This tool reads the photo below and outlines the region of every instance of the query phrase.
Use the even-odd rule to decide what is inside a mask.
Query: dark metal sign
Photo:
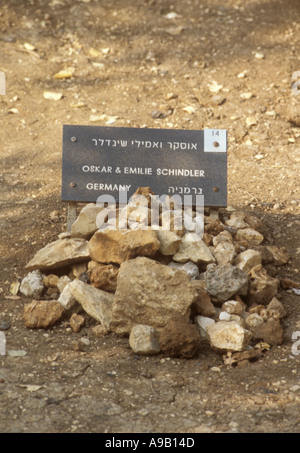
[[[99,195],[110,195],[114,197],[117,203],[120,192],[126,192],[128,200],[134,193],[138,187],[149,187],[157,195],[174,195],[187,196],[195,204],[196,195],[203,195],[205,206],[223,207],[227,205],[227,132],[223,130],[210,129],[200,130],[178,130],[114,127],[63,125],[62,192],[62,201],[96,202]]]

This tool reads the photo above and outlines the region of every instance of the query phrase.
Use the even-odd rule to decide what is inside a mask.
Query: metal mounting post
[[[71,228],[77,217],[77,202],[71,201],[73,202],[68,202],[67,209],[67,232],[71,232]]]

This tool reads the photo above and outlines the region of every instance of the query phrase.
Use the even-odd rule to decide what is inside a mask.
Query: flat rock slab
[[[142,324],[154,327],[159,330],[163,328],[169,319],[171,319],[177,314],[188,318],[190,314],[190,307],[197,296],[197,290],[192,285],[189,277],[186,272],[164,265],[145,257],[138,257],[122,264],[118,275],[117,284],[117,288],[113,305],[111,329],[117,333],[126,335],[130,333],[131,329],[134,324]]]
[[[26,269],[31,270],[35,270],[48,271],[75,264],[81,262],[89,260],[89,256],[88,241],[80,238],[67,238],[65,239],[59,239],[47,245],[42,249],[38,251],[28,264],[26,265]]]
[[[26,327],[29,328],[46,328],[54,324],[59,320],[60,320],[65,311],[64,307],[57,301],[52,301],[44,300],[38,301],[34,300],[30,303],[24,307],[24,314],[23,314]]]
[[[104,231],[97,231],[93,236],[89,242],[89,250],[91,258],[96,262],[109,264],[110,263],[120,264],[137,256],[152,256],[160,249],[160,243],[155,232],[150,230],[106,230]]]

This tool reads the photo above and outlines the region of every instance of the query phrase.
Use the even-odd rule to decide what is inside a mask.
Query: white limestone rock
[[[218,352],[224,352],[229,351],[233,352],[238,351],[243,351],[248,345],[252,337],[252,333],[248,330],[243,328],[240,324],[235,321],[219,321],[214,324],[209,325],[207,328],[207,332],[210,343],[212,348]]]
[[[132,327],[129,338],[129,344],[133,351],[138,354],[145,355],[151,355],[160,353],[159,334],[156,329],[150,326],[146,325],[137,324]]]
[[[200,335],[202,338],[206,338],[207,336],[207,327],[210,325],[215,324],[215,320],[211,318],[199,315],[200,316],[196,316],[194,320],[196,326],[198,327]]]
[[[44,290],[44,286],[43,282],[44,276],[39,270],[34,270],[36,271],[29,272],[23,279],[20,286],[20,291],[24,296],[28,297],[39,298]]]

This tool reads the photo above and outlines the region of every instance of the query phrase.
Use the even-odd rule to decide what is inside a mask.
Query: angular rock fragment
[[[173,260],[177,262],[183,262],[192,261],[197,264],[204,264],[214,263],[215,259],[209,248],[205,244],[199,237],[196,233],[187,233],[182,237],[180,245],[178,250],[173,257]]]
[[[28,297],[39,298],[44,290],[44,284],[43,282],[44,276],[40,271],[36,270],[29,273],[24,277],[21,283],[20,287],[20,291],[24,296]]]
[[[84,326],[85,320],[83,316],[75,313],[73,313],[70,319],[70,326],[73,332],[77,333],[80,332],[81,328]]]
[[[189,261],[185,263],[176,263],[172,261],[167,265],[176,269],[185,271],[192,280],[198,277],[199,275],[199,269],[197,265],[191,261]]]
[[[219,244],[223,242],[226,242],[233,243],[233,239],[232,235],[229,231],[225,230],[223,231],[222,231],[216,236],[214,236],[212,240],[215,247]]]
[[[201,337],[206,338],[207,336],[207,327],[212,324],[215,324],[215,320],[209,317],[207,317],[199,315],[200,316],[196,316],[194,320],[196,326],[198,327],[199,331]]]
[[[143,354],[150,355],[157,354],[160,352],[159,335],[157,331],[153,327],[145,325],[137,324],[132,327],[129,338],[129,344],[135,353],[145,355]]]
[[[74,277],[79,279],[82,278],[82,274],[84,274],[87,272],[88,266],[88,262],[83,262],[85,263],[80,263],[73,265],[72,269],[72,273]]]
[[[252,329],[253,339],[257,341],[263,341],[267,343],[272,346],[274,345],[278,345],[282,344],[283,340],[283,329],[279,320],[277,320],[270,318],[265,322],[259,324],[256,328]]]
[[[109,329],[103,325],[99,324],[91,328],[92,331],[95,336],[100,338],[108,334],[109,333]]]
[[[63,275],[65,276],[60,277],[57,283],[57,287],[60,293],[62,292],[66,285],[68,285],[72,280],[67,275]]]
[[[29,328],[46,328],[53,325],[59,320],[60,320],[65,311],[64,307],[57,301],[50,301],[42,300],[40,301],[34,300],[30,303],[24,306],[24,314],[23,314],[26,327]]]
[[[289,255],[284,247],[278,248],[280,247],[272,246],[266,246],[266,248],[270,255],[271,255],[270,260],[273,264],[278,266],[283,265],[288,263],[290,259],[290,255]]]
[[[109,328],[112,316],[112,304],[114,296],[112,293],[109,293],[93,287],[84,282],[78,280],[74,280],[70,285],[70,291],[72,295],[76,300],[89,315],[95,319],[108,328]]]
[[[284,318],[286,315],[286,311],[282,303],[281,303],[275,296],[267,306],[267,310],[269,310],[272,314],[277,313],[279,319]]]
[[[89,252],[92,260],[102,263],[110,264],[111,263],[120,264],[137,256],[152,256],[160,249],[160,243],[155,232],[150,230],[129,230],[125,231],[117,230],[106,230],[104,231],[97,231],[93,236],[89,242]]]
[[[160,243],[160,246],[159,251],[164,255],[174,255],[178,250],[181,240],[179,236],[173,232],[172,231],[164,230],[160,229],[162,230],[157,230],[157,237]]]
[[[230,314],[235,314],[241,316],[244,311],[245,307],[243,303],[239,301],[231,300],[227,301],[222,304],[222,310],[225,311]]]
[[[197,296],[191,307],[192,311],[192,314],[196,315],[200,315],[204,317],[214,317],[216,314],[216,310],[212,302],[211,301],[210,297],[206,290],[204,289],[202,283],[204,282],[197,280],[195,280],[191,282],[193,286],[197,289]]]
[[[235,212],[231,215],[230,219],[225,222],[226,225],[233,227],[237,229],[249,228],[249,225],[244,221],[245,215],[243,212],[242,215],[237,215],[238,210],[237,212]]]
[[[64,239],[59,239],[47,245],[42,249],[38,251],[32,259],[26,266],[27,269],[32,270],[38,269],[42,271],[47,271],[75,264],[76,263],[89,260],[88,242],[86,240],[78,238],[68,238]]]
[[[99,288],[105,291],[115,291],[117,284],[117,278],[119,270],[118,266],[111,264],[104,264],[98,263],[94,261],[90,261],[88,265],[88,275],[91,283],[94,287]]]
[[[252,215],[245,214],[244,220],[250,227],[251,228],[260,232],[262,230],[263,226],[263,225],[260,219]]]
[[[260,244],[264,239],[263,235],[257,231],[251,228],[242,228],[244,229],[239,229],[234,237],[238,240],[243,239],[247,241],[248,242],[250,246],[255,246]]]
[[[239,316],[235,314],[231,314],[225,311],[221,311],[219,314],[218,319],[221,321],[234,321],[236,322],[243,327],[246,327],[245,320]]]
[[[252,313],[247,316],[245,321],[246,323],[246,327],[251,331],[258,327],[260,325],[264,323],[264,319],[257,313]]]
[[[206,286],[207,292],[212,296],[216,297],[219,302],[224,302],[229,299],[235,294],[242,295],[246,295],[248,288],[248,277],[242,270],[235,267],[230,264],[223,265],[213,266],[208,269],[204,275],[205,276]]]
[[[236,255],[235,247],[233,243],[225,241],[221,242],[215,247],[214,252],[214,256],[216,260],[217,264],[222,265],[230,263],[232,264],[233,260]]]
[[[247,273],[254,267],[262,263],[262,256],[260,252],[259,252],[255,250],[249,249],[245,251],[240,253],[239,253],[233,262],[234,265],[240,269]]]
[[[209,234],[216,236],[223,231],[225,227],[219,219],[213,219],[205,217],[205,227],[204,231]]]
[[[256,265],[249,273],[249,287],[247,295],[247,299],[249,303],[254,303],[266,305],[273,299],[277,292],[279,281],[275,278],[273,278],[267,274],[266,270],[264,269],[262,265]]]
[[[196,289],[192,285],[190,280],[186,272],[172,268],[145,257],[140,257],[124,262],[120,267],[117,282],[117,288],[113,304],[111,328],[114,332],[126,335],[130,333],[131,329],[134,324],[142,324],[149,325],[159,330],[165,326],[168,320],[173,318],[176,314],[180,314],[188,319],[190,314],[190,307],[197,295]]]
[[[93,203],[89,203],[81,210],[77,218],[71,227],[71,236],[73,237],[89,239],[97,230],[98,228],[96,223],[98,214],[105,208],[100,207]]]
[[[212,324],[207,327],[207,332],[210,343],[213,349],[219,352],[234,351],[241,351],[245,349],[248,345],[252,337],[252,333],[243,327],[235,321],[219,321],[218,323]]]
[[[167,321],[165,327],[161,330],[159,340],[162,352],[171,357],[177,357],[189,359],[194,357],[199,350],[200,340],[200,334],[198,328],[193,324],[192,324],[184,317],[176,315]]]
[[[64,287],[58,299],[58,301],[65,309],[69,309],[73,307],[76,303],[76,300],[71,293],[70,287],[71,283],[71,282]]]
[[[49,275],[44,276],[43,281],[44,286],[48,288],[53,288],[57,287],[57,284],[59,280],[59,277],[57,275],[53,274],[49,274]]]

